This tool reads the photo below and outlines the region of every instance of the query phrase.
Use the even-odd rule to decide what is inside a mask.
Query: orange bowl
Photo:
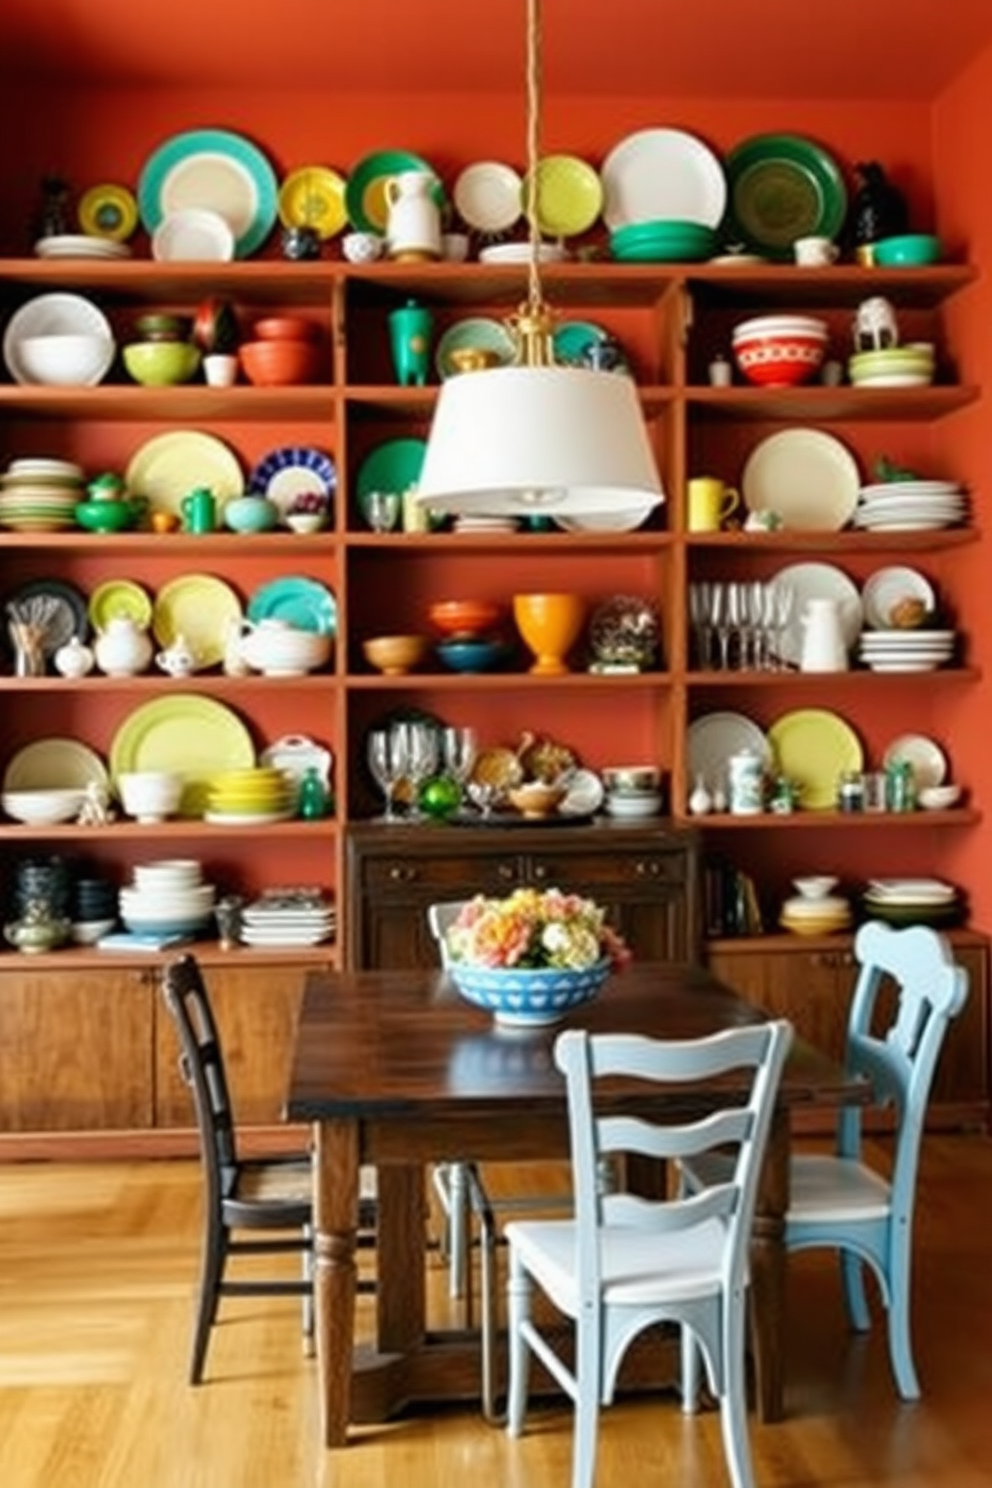
[[[431,623],[446,636],[476,635],[490,631],[498,624],[502,613],[500,606],[492,602],[473,599],[440,601],[431,605],[428,612]]]
[[[248,380],[254,385],[267,386],[301,384],[315,381],[320,367],[320,349],[311,342],[304,340],[276,339],[253,341],[243,344],[239,352],[240,364]]]
[[[253,329],[255,337],[263,341],[282,340],[314,340],[317,334],[317,328],[314,323],[300,316],[285,315],[265,317],[255,322]]]

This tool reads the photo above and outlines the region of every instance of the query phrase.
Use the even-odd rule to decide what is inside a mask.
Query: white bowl
[[[661,811],[662,799],[660,793],[641,793],[639,794],[608,794],[605,801],[605,809],[608,814],[619,819],[641,819],[657,815]]]
[[[373,262],[382,257],[385,249],[385,240],[380,234],[367,231],[355,231],[345,234],[341,241],[342,252],[347,261],[357,264]]]
[[[92,945],[104,935],[110,933],[118,923],[115,917],[106,919],[72,922],[70,929],[70,938],[76,945]]]
[[[829,896],[838,883],[838,877],[829,875],[810,875],[793,879],[793,884],[804,900],[821,900]]]
[[[923,787],[919,790],[917,798],[919,806],[926,810],[943,810],[950,809],[959,801],[961,794],[961,787],[956,784],[944,784]]]
[[[18,341],[16,351],[18,366],[25,382],[42,385],[63,386],[91,386],[101,381],[111,366],[116,350],[114,340],[94,334],[73,333],[30,336]]]
[[[87,796],[84,788],[41,788],[27,791],[6,791],[0,797],[0,804],[8,816],[15,820],[32,825],[48,825],[75,820]]]
[[[123,808],[128,815],[142,822],[161,821],[178,811],[184,783],[181,775],[171,772],[135,772],[121,774],[117,781],[117,789]]]

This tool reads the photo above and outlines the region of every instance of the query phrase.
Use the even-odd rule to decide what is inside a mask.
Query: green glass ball
[[[442,775],[427,781],[421,789],[418,798],[419,807],[425,813],[433,818],[443,819],[458,810],[461,800],[461,791],[457,782],[449,776]]]

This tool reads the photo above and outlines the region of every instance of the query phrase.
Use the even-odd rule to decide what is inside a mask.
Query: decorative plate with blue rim
[[[249,598],[246,611],[249,620],[256,623],[268,619],[279,619],[299,629],[328,635],[336,635],[337,609],[335,596],[326,586],[308,577],[287,575],[261,585]]]
[[[200,130],[181,133],[166,141],[148,158],[140,174],[137,196],[142,223],[151,236],[168,215],[188,209],[201,209],[216,212],[226,220],[234,235],[236,257],[243,258],[258,250],[274,227],[278,210],[278,183],[274,170],[263,153],[247,139],[229,130]]]
[[[252,471],[249,478],[248,490],[263,494],[285,515],[297,495],[316,489],[322,491],[329,499],[333,498],[337,485],[337,471],[333,458],[324,451],[312,447],[287,446],[275,449],[265,455]]]

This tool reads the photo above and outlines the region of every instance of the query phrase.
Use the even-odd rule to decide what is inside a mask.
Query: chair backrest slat
[[[193,1095],[201,1153],[211,1197],[224,1195],[237,1163],[237,1152],[234,1119],[218,1031],[199,967],[194,958],[187,955],[173,962],[166,968],[162,988],[164,1002],[175,1023],[180,1043],[180,1064]]]

